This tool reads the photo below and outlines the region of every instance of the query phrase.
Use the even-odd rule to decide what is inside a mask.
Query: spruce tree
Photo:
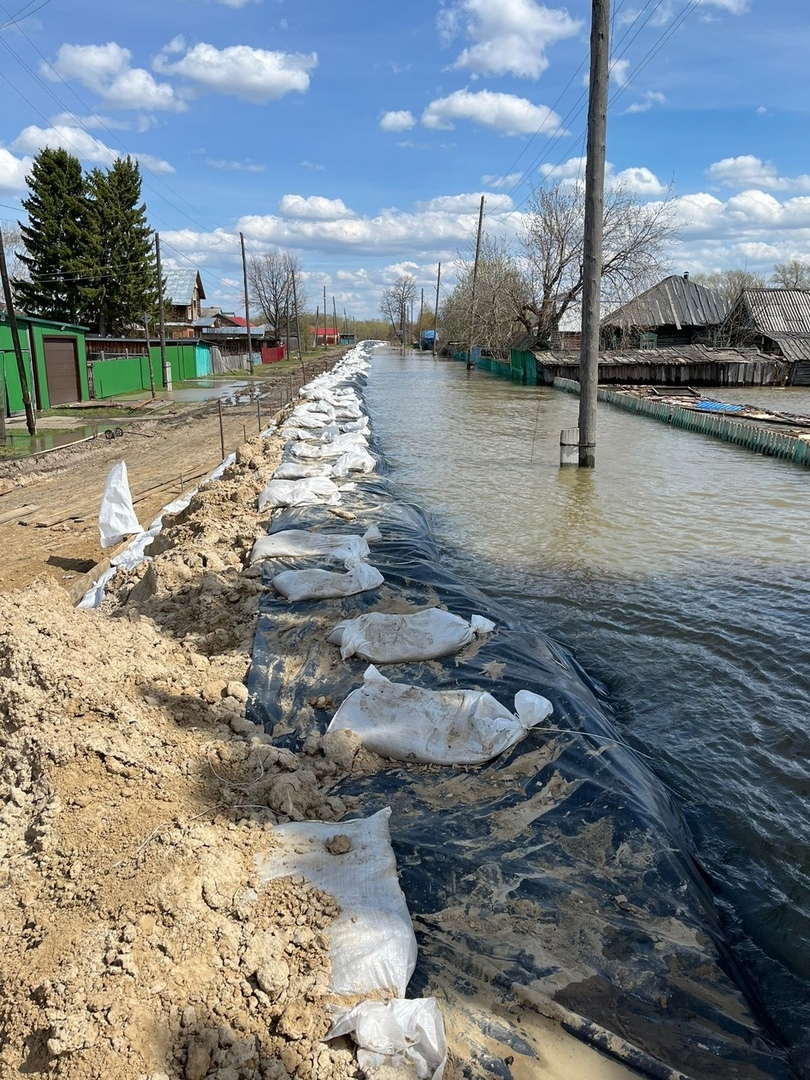
[[[27,313],[56,321],[79,322],[84,308],[82,295],[87,271],[88,225],[84,178],[79,160],[63,149],[43,148],[35,158],[27,180],[30,194],[21,204],[28,214],[28,224],[19,223],[25,250],[19,257],[28,269],[31,280],[14,280],[16,300]]]
[[[98,275],[88,283],[84,294],[86,318],[89,324],[101,334],[125,334],[135,326],[140,328],[145,314],[153,315],[157,307],[157,280],[151,230],[147,224],[145,204],[141,202],[141,178],[138,164],[129,157],[116,160],[109,172],[93,169],[88,178],[91,228],[94,261],[100,269]]]

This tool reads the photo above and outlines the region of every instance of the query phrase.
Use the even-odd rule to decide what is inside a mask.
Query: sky
[[[44,146],[63,146],[89,169],[130,154],[140,162],[149,223],[160,234],[164,265],[199,268],[208,304],[243,313],[240,231],[249,256],[280,248],[299,257],[311,310],[318,303],[356,320],[377,317],[380,294],[404,272],[416,277],[418,301],[432,309],[439,262],[444,292],[451,287],[458,258],[471,258],[482,194],[487,234],[518,243],[533,188],[581,173],[585,144],[590,0],[572,0],[565,7],[525,0],[247,0],[0,0],[0,222],[18,221],[33,156]],[[681,236],[668,255],[674,274],[741,268],[769,275],[775,262],[810,258],[810,13],[802,0],[612,0],[611,83],[607,140],[607,183],[622,183],[646,202],[674,197]]]

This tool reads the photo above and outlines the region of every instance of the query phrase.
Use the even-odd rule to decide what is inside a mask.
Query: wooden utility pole
[[[151,350],[149,330],[149,321],[148,314],[144,314],[144,323],[146,350],[146,355],[150,386],[152,400],[156,398],[156,393],[154,373],[151,360]]]
[[[485,197],[481,195],[474,265],[473,272],[470,315],[470,324],[469,347],[467,363],[467,371],[473,368],[473,358],[472,354],[473,348],[476,292],[477,277],[482,231]]]
[[[297,295],[296,274],[294,268],[292,271],[292,279],[293,297],[296,323],[297,343],[298,360],[302,367],[302,374],[304,371],[304,367],[302,355],[301,341],[300,317],[297,299]]]
[[[244,300],[246,313],[245,319],[246,323],[246,331],[248,362],[248,371],[251,376],[254,372],[253,359],[251,340],[249,302],[247,270],[245,247],[243,234],[240,232],[240,239],[243,273]]]
[[[319,335],[319,327],[320,309],[319,305],[316,305],[316,319],[315,336],[314,343],[316,349],[318,345]]]
[[[336,304],[335,297],[333,294],[333,314],[335,334],[338,339],[335,344],[339,344],[338,321],[336,309]]]
[[[36,419],[29,389],[28,379],[18,334],[18,329],[8,273],[2,232],[0,229],[0,273],[12,342],[17,364],[23,401],[25,409],[27,430],[32,437],[36,434]],[[5,418],[5,390],[1,405]]]
[[[172,378],[171,367],[167,360],[166,349],[165,318],[162,271],[159,234],[155,233],[156,263],[158,286],[159,322],[160,346],[160,352],[165,392],[172,393]]]
[[[592,0],[592,17],[590,41],[590,69],[585,196],[582,313],[582,334],[580,356],[579,452],[579,467],[593,468],[595,464],[597,398],[598,379],[603,220],[609,57],[610,0]]]
[[[432,345],[432,354],[435,359],[436,353],[436,341],[438,314],[440,293],[441,271],[441,263],[439,262],[438,264],[436,290],[436,295],[434,311],[433,328],[434,333]]]
[[[327,347],[327,300],[326,287],[324,284],[323,291],[323,307],[324,329],[324,335],[323,346],[325,350]]]

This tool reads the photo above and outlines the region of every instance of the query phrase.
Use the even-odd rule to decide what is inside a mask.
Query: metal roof
[[[719,325],[726,316],[729,305],[727,300],[720,294],[692,281],[686,276],[672,275],[603,318],[602,326],[642,327],[675,326],[678,330],[685,326],[706,326]]]
[[[751,363],[759,359],[767,359],[755,347],[739,348],[714,348],[703,345],[684,345],[641,350],[628,349],[616,352],[599,351],[599,365],[615,365],[687,364],[716,362],[722,363],[737,362]],[[580,355],[576,352],[542,352],[533,352],[539,366],[558,367],[562,365],[578,366]]]
[[[165,269],[163,273],[165,284],[164,292],[166,297],[174,306],[187,305],[192,303],[195,286],[198,286],[198,297],[203,300],[205,296],[198,270],[193,269]]]
[[[770,288],[748,288],[743,290],[741,299],[748,313],[752,329],[770,337],[780,334],[798,335],[810,335],[810,290]]]

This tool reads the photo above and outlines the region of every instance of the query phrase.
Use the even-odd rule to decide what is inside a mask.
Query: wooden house
[[[205,295],[199,272],[194,269],[167,269],[163,275],[165,280],[164,299],[167,307],[166,328],[168,335],[173,338],[197,338],[198,331],[194,324],[202,317],[201,303]]]
[[[602,346],[607,349],[653,349],[712,343],[717,340],[717,333],[727,314],[729,305],[723,295],[690,280],[689,273],[668,277],[617,309],[605,315],[601,321]]]
[[[810,290],[785,288],[744,288],[731,308],[720,329],[723,341],[735,346],[755,346],[762,352],[785,361],[791,368],[789,382],[793,385],[810,385]]]

